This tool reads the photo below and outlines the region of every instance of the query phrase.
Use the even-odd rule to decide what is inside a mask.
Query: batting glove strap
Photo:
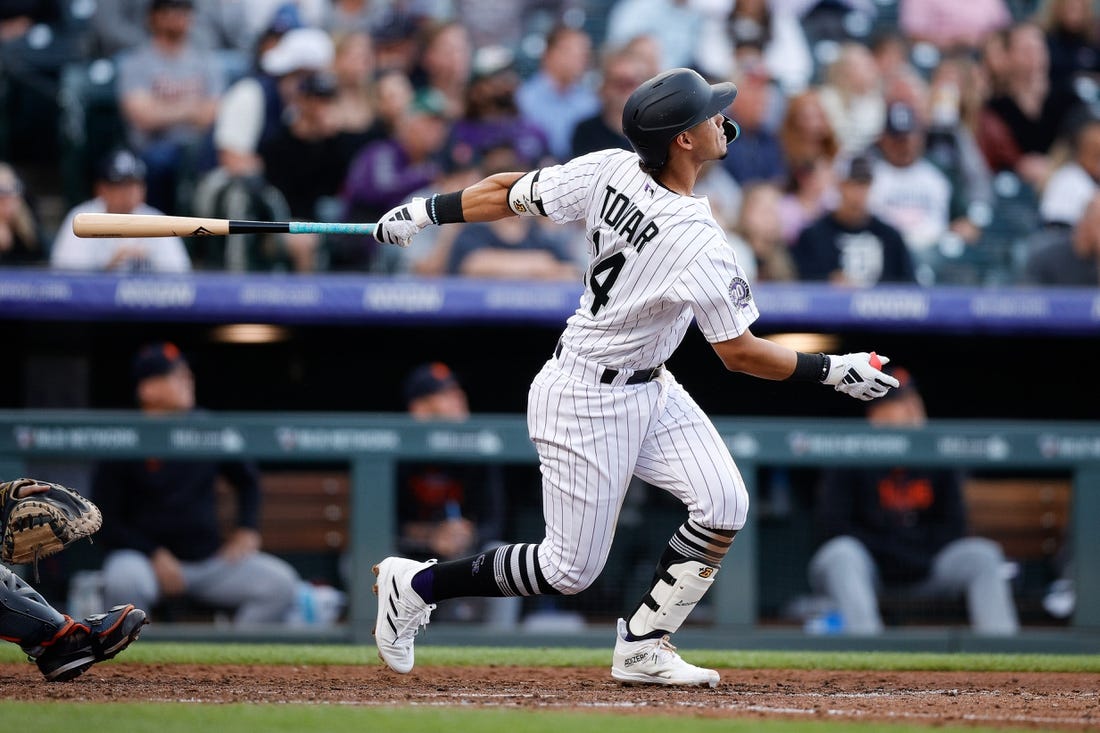
[[[871,355],[866,352],[827,356],[828,371],[822,382],[834,387],[837,391],[864,401],[868,401],[885,395],[891,389],[899,386],[898,380],[870,364]],[[884,365],[889,362],[889,358],[880,356],[881,364]]]
[[[409,246],[414,235],[429,225],[433,223],[427,211],[426,199],[418,197],[406,203],[393,208],[380,218],[376,225],[373,233],[376,240],[385,244],[392,244],[403,247]]]

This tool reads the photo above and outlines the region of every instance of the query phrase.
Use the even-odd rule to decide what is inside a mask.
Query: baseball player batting
[[[872,365],[872,353],[833,355],[801,353],[753,335],[749,328],[759,315],[749,285],[705,199],[692,193],[703,164],[722,158],[740,130],[724,113],[737,95],[733,83],[711,85],[690,69],[671,69],[643,83],[628,97],[622,126],[635,151],[604,150],[535,171],[493,175],[461,191],[415,199],[384,214],[373,234],[381,242],[407,246],[415,234],[429,225],[495,220],[509,216],[545,216],[559,223],[584,220],[589,258],[581,300],[552,353],[530,387],[527,416],[530,436],[539,452],[546,536],[538,543],[506,545],[468,558],[440,563],[389,557],[376,565],[378,605],[375,634],[381,658],[393,670],[407,674],[414,665],[414,638],[439,601],[452,598],[577,593],[591,585],[605,565],[628,484],[634,475],[677,496],[689,515],[662,551],[650,588],[625,618],[619,619],[611,673],[614,679],[630,683],[717,686],[719,673],[684,662],[669,640],[714,582],[723,559],[746,520],[748,498],[743,479],[713,424],[664,365],[694,319],[727,369],[766,379],[821,382],[866,401],[883,395],[898,382]]]

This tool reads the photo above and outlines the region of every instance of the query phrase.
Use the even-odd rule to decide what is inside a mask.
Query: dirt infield
[[[319,666],[141,665],[113,662],[97,666],[71,683],[45,684],[31,664],[0,664],[0,699],[36,701],[59,700],[87,702],[136,701],[197,703],[266,702],[333,703],[377,706],[436,705],[597,710],[644,715],[693,715],[723,718],[815,718],[857,721],[887,721],[920,725],[967,724],[1000,727],[1100,730],[1100,674],[873,672],[778,670],[722,670],[722,683],[715,689],[687,689],[622,686],[612,680],[605,668],[424,667],[402,677],[376,666]]]

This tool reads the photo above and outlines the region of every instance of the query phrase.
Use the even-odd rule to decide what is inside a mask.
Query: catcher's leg
[[[41,644],[51,639],[71,621],[47,603],[37,591],[8,568],[0,564],[0,638],[19,644],[32,657],[41,652]]]

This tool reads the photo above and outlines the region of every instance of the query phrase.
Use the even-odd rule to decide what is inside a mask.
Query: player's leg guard
[[[19,644],[29,654],[35,657],[40,650],[40,645],[55,637],[71,621],[47,603],[37,591],[8,568],[0,564],[0,638]]]
[[[657,638],[677,631],[695,606],[703,597],[716,577],[722,560],[731,546],[736,530],[717,530],[707,529],[689,519],[678,530],[670,541],[658,563],[651,588],[628,619],[627,632],[631,639]]]

